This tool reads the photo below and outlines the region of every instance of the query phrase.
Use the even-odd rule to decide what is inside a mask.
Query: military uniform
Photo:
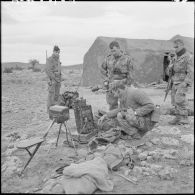
[[[189,86],[191,85],[192,75],[192,62],[190,58],[190,56],[184,49],[181,55],[177,55],[177,57],[173,64],[173,73],[172,80],[173,84],[172,89],[171,95],[172,93],[172,103],[175,107],[176,113],[176,118],[172,121],[169,123],[173,124],[178,123],[176,122],[187,123],[187,119],[188,113],[187,106],[188,104],[186,98],[186,94],[188,91]]]
[[[105,59],[101,66],[101,68],[100,70],[103,76],[103,79],[109,82],[110,85],[113,82],[122,82],[125,84],[130,86],[132,84],[133,80],[133,65],[130,56],[129,56],[122,51],[121,50],[121,55],[116,58],[111,54],[108,55]],[[118,98],[114,97],[110,90],[109,91],[109,87],[106,94],[106,100],[109,105],[109,109],[111,110],[117,108],[118,106]]]
[[[142,91],[138,89],[128,87],[128,88],[125,89],[125,92],[121,99],[119,99],[120,105],[118,108],[111,111],[107,113],[107,117],[110,118],[117,116],[117,118],[119,125],[125,132],[133,137],[139,135],[137,136],[142,136],[148,131],[152,130],[152,129],[156,123],[151,120],[151,117],[155,107],[152,101],[148,96],[147,94]],[[123,112],[123,114],[120,113]]]
[[[46,64],[45,71],[47,75],[48,81],[48,93],[47,110],[49,110],[49,107],[58,103],[58,99],[60,94],[61,80],[61,61],[60,63],[59,58],[53,55],[52,56],[48,58]]]

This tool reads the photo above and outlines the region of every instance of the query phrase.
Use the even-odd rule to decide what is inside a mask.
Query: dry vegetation
[[[46,112],[47,90],[47,85],[44,72],[34,72],[26,68],[19,71],[13,68],[12,73],[2,73],[2,131],[1,144],[2,148],[1,153],[2,173],[1,188],[3,193],[21,193],[28,192],[35,193],[42,188],[46,180],[53,170],[60,167],[66,162],[71,162],[74,158],[74,150],[64,145],[65,135],[64,133],[61,135],[58,148],[53,147],[57,136],[58,125],[54,126],[48,136],[46,142],[42,145],[22,177],[18,177],[18,167],[20,169],[28,159],[28,154],[24,151],[16,149],[14,144],[21,139],[39,136],[42,136],[50,123]],[[162,115],[158,126],[152,131],[147,134],[141,142],[148,143],[141,149],[145,151],[150,151],[158,149],[173,149],[177,150],[178,154],[175,159],[159,159],[152,162],[162,166],[170,166],[177,170],[176,175],[171,180],[162,179],[157,176],[151,175],[141,175],[137,174],[138,182],[138,186],[130,183],[122,178],[111,175],[115,185],[114,189],[111,193],[125,193],[129,194],[138,193],[192,193],[194,190],[194,162],[193,157],[194,151],[193,147],[194,143],[193,139],[194,131],[194,117],[190,117],[190,125],[177,127],[177,133],[168,131],[172,128],[167,123],[173,116]],[[80,87],[79,90],[80,95],[87,99],[87,103],[92,105],[93,113],[98,109],[107,109],[105,98],[105,94],[101,93],[92,93],[89,88]],[[81,70],[77,68],[73,69],[63,69],[67,79],[62,86],[61,91],[62,92],[68,89],[75,89],[80,81]],[[155,103],[159,103],[163,104],[164,89],[145,88],[144,90],[148,93]],[[174,145],[164,143],[148,144],[154,138],[160,139],[163,137],[170,137],[177,140]],[[71,113],[71,118],[68,124],[71,131],[75,131],[76,127],[72,110]],[[78,151],[81,157],[86,149],[86,145],[80,145]],[[186,142],[181,139],[183,135],[190,135]],[[170,105],[170,96],[168,98],[165,106]],[[186,160],[182,166],[181,160]],[[137,166],[141,161],[136,160]],[[135,141],[130,144],[136,144]],[[105,192],[96,192],[100,194]],[[190,97],[194,95],[189,94]]]

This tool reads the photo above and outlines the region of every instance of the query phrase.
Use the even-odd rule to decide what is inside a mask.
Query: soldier
[[[59,59],[60,50],[58,46],[54,46],[53,51],[53,53],[51,57],[47,58],[47,60],[45,70],[46,74],[48,78],[48,92],[49,90],[47,105],[47,112],[49,111],[49,107],[58,103],[58,99],[60,94],[61,81],[65,80],[63,79],[65,78],[61,78],[61,63]]]
[[[130,57],[121,50],[118,42],[116,41],[112,41],[109,45],[110,50],[111,54],[108,55],[105,59],[101,66],[100,70],[102,75],[103,75],[104,83],[107,83],[107,87],[106,100],[109,105],[109,111],[118,107],[118,98],[113,96],[113,95],[109,89],[109,84],[111,84],[113,82],[120,82],[125,84],[129,86],[132,84],[133,80],[133,67],[132,62]]]
[[[180,39],[176,39],[174,42],[174,46],[176,54],[176,58],[169,68],[173,70],[172,82],[173,82],[172,90],[171,95],[172,93],[172,104],[175,106],[176,116],[172,121],[169,121],[169,124],[173,125],[178,124],[188,124],[188,114],[187,105],[186,94],[188,90],[189,86],[191,86],[192,76],[192,62],[189,54],[185,49],[183,41]]]
[[[123,84],[117,83],[112,86],[112,91],[115,97],[119,98],[120,106],[116,109],[112,110],[105,114],[99,119],[98,124],[99,126],[105,120],[109,118],[117,117],[117,122],[118,120],[119,125],[125,133],[129,135],[133,138],[138,139],[142,137],[146,132],[152,130],[157,121],[152,120],[152,114],[155,109],[154,103],[152,101],[147,94],[139,89],[135,88],[132,86],[126,86]]]
[[[169,64],[166,70],[166,74],[168,77],[172,75],[173,71],[172,70],[173,65],[176,59],[176,54],[172,52],[170,52],[168,56]],[[174,108],[175,106],[175,95],[173,90],[171,90],[171,104]],[[171,82],[172,83],[173,83],[172,79]]]

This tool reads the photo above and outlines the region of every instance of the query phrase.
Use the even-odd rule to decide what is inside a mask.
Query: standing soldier
[[[58,99],[60,94],[61,81],[63,80],[65,80],[61,78],[61,63],[59,59],[60,50],[58,46],[54,46],[53,51],[53,53],[51,57],[47,58],[45,70],[46,73],[48,78],[48,91],[49,91],[48,95],[47,108],[47,112],[49,111],[49,107],[58,103]]]
[[[174,46],[176,54],[176,58],[172,64],[172,65],[173,66],[168,68],[171,70],[171,67],[172,69],[173,73],[172,80],[173,84],[172,89],[172,103],[174,104],[176,113],[176,117],[171,121],[169,121],[169,124],[173,125],[178,124],[189,124],[188,117],[187,102],[186,98],[186,94],[190,85],[191,85],[192,77],[192,64],[189,53],[185,49],[183,41],[180,39],[176,39],[174,42]]]
[[[106,100],[109,105],[109,110],[112,110],[118,107],[118,98],[114,97],[113,93],[109,89],[109,85],[113,83],[113,82],[117,82],[122,83],[128,86],[132,85],[133,79],[133,67],[132,62],[130,56],[126,54],[121,50],[118,42],[116,41],[112,41],[109,45],[110,50],[111,54],[108,55],[105,59],[101,66],[100,70],[104,78],[104,83],[107,87]]]

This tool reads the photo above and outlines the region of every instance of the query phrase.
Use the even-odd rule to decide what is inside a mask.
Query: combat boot
[[[181,116],[177,115],[176,116],[176,117],[172,120],[168,122],[170,125],[175,125],[179,124],[180,120],[181,120]]]
[[[188,116],[182,116],[179,122],[179,124],[183,125],[188,124],[189,124]]]

